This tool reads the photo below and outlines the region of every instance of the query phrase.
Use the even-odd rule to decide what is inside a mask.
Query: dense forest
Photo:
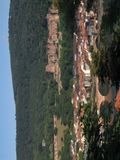
[[[119,49],[120,35],[120,1],[118,0],[114,0],[110,1],[104,1],[104,14],[102,20],[100,35],[99,48],[98,52],[94,53],[93,55],[94,73],[99,76],[99,77],[103,82],[105,78],[108,77],[112,84],[117,86],[117,87],[119,86],[120,76],[119,67],[120,69],[120,56],[119,52],[120,48]]]
[[[45,66],[47,62],[46,47],[48,30],[47,32],[47,22],[46,17],[50,3],[46,0],[42,1],[37,0],[35,1],[29,1],[25,0],[25,1],[12,0],[10,5],[9,26],[9,38],[11,57],[11,64],[12,70],[14,91],[16,106],[17,135],[17,160],[36,160],[40,159],[45,160],[53,159],[53,133],[52,106],[48,104],[50,103],[48,94],[52,95],[49,90],[49,86],[52,83],[49,76],[45,72]],[[45,141],[45,145],[41,144]]]

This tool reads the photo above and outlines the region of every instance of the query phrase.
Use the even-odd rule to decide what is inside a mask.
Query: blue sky
[[[16,146],[15,142],[16,136],[16,129],[15,123],[16,125],[15,118],[15,106],[14,102],[11,76],[10,63],[9,51],[8,40],[8,23],[9,5],[9,0],[0,0],[0,160],[16,160]]]

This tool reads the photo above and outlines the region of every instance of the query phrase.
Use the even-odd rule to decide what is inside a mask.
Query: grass
[[[61,124],[61,119],[57,119],[56,124],[58,130],[57,135],[57,140],[58,148],[58,152],[60,152],[64,144],[64,133],[67,128],[65,125]],[[60,160],[60,156],[59,159]]]

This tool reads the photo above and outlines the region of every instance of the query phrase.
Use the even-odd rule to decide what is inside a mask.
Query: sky
[[[15,107],[13,93],[12,82],[10,66],[9,48],[8,39],[8,24],[9,6],[9,0],[0,0],[0,160],[16,160],[16,144],[15,139],[16,141],[16,130],[15,111]]]

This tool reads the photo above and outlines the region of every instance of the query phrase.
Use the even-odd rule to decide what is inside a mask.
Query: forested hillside
[[[28,2],[24,1],[12,0],[10,5],[9,26],[9,38],[11,58],[11,63],[13,79],[13,83],[16,106],[17,135],[17,159],[20,160],[46,160],[53,159],[53,136],[54,132],[53,125],[53,114],[59,115],[58,117],[62,118],[62,122],[70,127],[72,120],[72,110],[71,99],[72,89],[71,91],[72,83],[72,42],[72,36],[74,25],[74,18],[75,6],[72,0],[69,4],[67,1],[61,1],[59,5],[61,8],[60,12],[61,16],[60,25],[59,31],[63,32],[63,40],[60,44],[63,46],[61,59],[60,61],[62,72],[62,77],[63,87],[62,94],[59,98],[59,103],[57,104],[59,108],[55,108],[55,96],[57,96],[56,84],[54,80],[52,75],[45,73],[45,68],[47,61],[47,54],[46,48],[48,32],[47,20],[46,18],[49,8],[52,3],[48,0],[42,1],[37,0]],[[53,4],[58,6],[58,2],[53,0]],[[68,100],[67,102],[65,98],[67,94]],[[67,39],[70,39],[69,44]],[[65,152],[62,158],[64,159]],[[68,56],[70,58],[67,60]]]
[[[47,62],[46,48],[47,34],[47,22],[46,17],[48,10],[49,4],[48,0],[40,0],[42,1],[36,0],[35,1],[29,0],[29,4],[27,0],[12,0],[10,5],[9,26],[9,38],[11,58],[11,63],[13,79],[13,83],[16,106],[17,135],[17,159],[20,160],[39,160],[37,159],[46,160],[53,159],[53,141],[52,137],[53,132],[52,125],[51,112],[52,108],[48,107],[49,105],[49,101],[48,88],[49,78],[45,72],[45,66]],[[45,146],[41,143],[45,141]]]

